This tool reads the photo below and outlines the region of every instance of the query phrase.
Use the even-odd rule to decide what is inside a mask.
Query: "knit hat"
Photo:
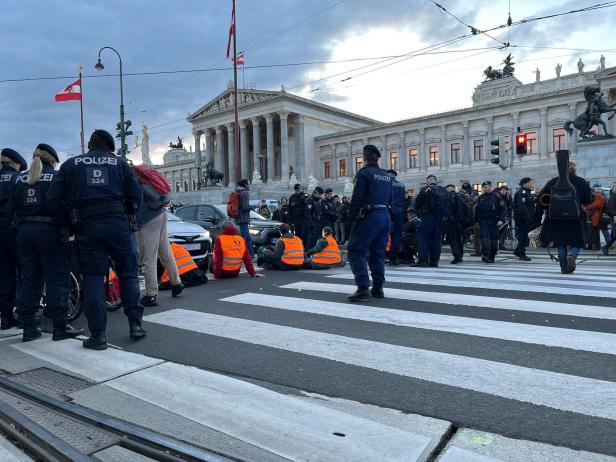
[[[53,147],[49,145],[44,143],[39,143],[41,144],[37,145],[36,150],[41,150],[46,152],[52,156],[56,161],[56,162],[60,162],[59,157],[57,153]]]

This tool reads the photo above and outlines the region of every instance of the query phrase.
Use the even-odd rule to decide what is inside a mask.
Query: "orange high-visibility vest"
[[[222,271],[236,271],[241,269],[242,260],[246,250],[246,245],[244,239],[239,235],[226,235],[222,234],[217,238],[219,238],[223,254]]]
[[[302,241],[297,236],[293,236],[290,238],[281,237],[282,242],[283,240],[285,246],[283,254],[281,257],[281,262],[287,265],[298,266],[303,265],[304,261],[304,249]]]
[[[175,243],[171,243],[171,248],[176,264],[178,270],[178,274],[181,275],[187,272],[197,268],[197,266],[194,262],[190,254],[184,247],[180,245]],[[160,282],[165,283],[170,281],[167,270],[165,270],[161,276]]]
[[[336,264],[341,262],[341,258],[339,248],[337,243],[334,237],[330,235],[326,237],[328,244],[326,248],[312,256],[312,262],[319,264]]]

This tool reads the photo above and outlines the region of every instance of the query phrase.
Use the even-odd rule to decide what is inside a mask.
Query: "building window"
[[[413,148],[409,150],[409,168],[418,168],[418,157],[419,157],[418,153],[418,149],[414,148]]]
[[[324,164],[324,178],[326,179],[331,178],[331,162],[329,161],[325,161]]]
[[[184,180],[183,183],[184,191],[189,191],[189,185],[188,181]]]
[[[507,182],[504,182],[500,181],[502,182],[497,182],[497,189],[500,189],[501,186],[503,186],[507,187]]]
[[[192,189],[193,191],[197,190],[197,181],[193,179],[192,182]]]
[[[389,161],[390,169],[397,170],[398,168],[398,155],[397,151],[391,151],[389,155]]]
[[[479,161],[483,160],[483,156],[484,144],[483,138],[478,140],[474,140],[474,149],[473,160],[475,161]]]
[[[339,162],[339,176],[347,176],[347,170],[346,163],[346,159],[340,159]]]
[[[180,183],[181,182],[177,181],[175,183],[175,192],[179,192],[180,190]]]
[[[528,132],[527,134],[526,132],[527,140],[527,153],[530,154],[538,154],[537,132]]]
[[[554,129],[553,130],[553,140],[552,151],[555,152],[559,150],[563,150],[566,149],[565,138],[565,130],[562,128],[556,128]]]
[[[479,183],[477,183],[472,185],[473,190],[479,194],[481,194],[482,190],[481,188],[481,184]]]
[[[439,151],[437,146],[430,146],[429,149],[429,166],[437,166],[439,162]]]
[[[450,163],[453,164],[460,163],[460,143],[452,143],[450,147]]]
[[[363,166],[363,158],[361,157],[356,157],[355,162],[355,172],[358,172]]]

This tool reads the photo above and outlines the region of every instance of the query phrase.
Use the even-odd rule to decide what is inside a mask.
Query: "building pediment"
[[[234,99],[233,90],[229,88],[189,116],[187,120],[191,121],[199,117],[213,115],[234,109]],[[242,89],[238,91],[238,102],[240,108],[246,106],[267,101],[275,98],[279,96],[279,92],[271,92],[259,90]]]

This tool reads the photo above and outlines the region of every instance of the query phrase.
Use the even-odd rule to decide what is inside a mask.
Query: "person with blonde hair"
[[[56,152],[50,145],[42,143],[35,148],[30,170],[26,173],[19,175],[9,204],[9,215],[18,226],[17,241],[18,255],[22,278],[17,294],[17,313],[23,323],[23,342],[33,341],[42,335],[36,324],[35,315],[44,289],[46,294],[47,313],[53,320],[53,341],[77,337],[83,333],[83,329],[75,329],[68,325],[65,318],[68,310],[69,276],[69,249],[67,241],[63,237],[61,226],[52,215],[47,204],[46,194],[56,173],[54,167],[60,162]]]
[[[13,314],[18,276],[18,259],[16,249],[16,232],[11,226],[11,222],[7,214],[8,202],[15,185],[15,180],[19,173],[27,169],[27,164],[24,158],[16,151],[10,148],[3,148],[0,153],[0,330],[7,330],[17,325]]]

